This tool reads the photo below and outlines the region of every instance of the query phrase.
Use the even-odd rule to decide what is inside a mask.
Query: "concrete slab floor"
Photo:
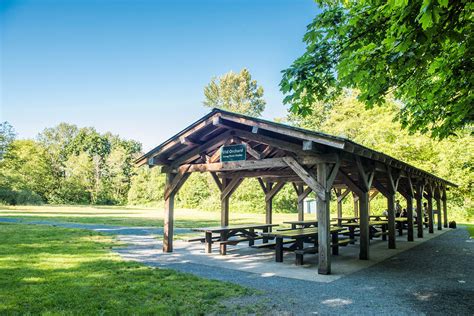
[[[274,262],[274,249],[260,249],[250,248],[245,242],[235,246],[228,246],[227,255],[223,256],[219,254],[218,244],[214,245],[212,254],[205,254],[204,249],[204,244],[199,242],[175,241],[173,253],[162,253],[161,236],[118,235],[119,239],[127,243],[128,247],[114,249],[125,259],[161,266],[189,263],[243,271],[257,274],[262,277],[270,277],[274,276],[297,279],[308,281],[328,283],[371,266],[377,263],[390,258],[396,259],[397,254],[407,250],[436,237],[450,230],[446,228],[442,230],[435,230],[433,234],[429,234],[426,228],[423,239],[417,238],[412,242],[408,242],[406,236],[397,236],[396,249],[388,249],[388,242],[377,239],[371,240],[370,251],[370,260],[358,260],[359,245],[357,244],[340,247],[339,256],[331,256],[332,264],[332,275],[318,275],[317,270],[318,256],[311,254],[305,255],[305,266],[295,266],[295,256],[293,252],[285,252],[283,263]]]

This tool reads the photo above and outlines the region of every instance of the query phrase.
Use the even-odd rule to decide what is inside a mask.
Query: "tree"
[[[43,200],[47,199],[48,192],[52,189],[53,183],[53,178],[47,154],[44,148],[38,143],[32,140],[15,140],[10,145],[3,159],[0,164],[0,173],[7,183],[4,183],[9,189],[17,191],[25,190],[34,192],[40,196]]]
[[[411,132],[431,132],[431,136],[442,139],[465,127],[471,127],[474,119],[473,94],[473,75],[473,4],[469,1],[428,0],[356,1],[320,1],[322,11],[309,26],[304,37],[306,52],[284,71],[280,85],[281,91],[287,95],[284,100],[284,104],[291,104],[291,112],[307,115],[316,100],[327,102],[336,98],[346,88],[356,88],[360,90],[359,100],[365,103],[369,108],[385,103],[386,96],[391,94],[403,103],[396,118]]]
[[[231,71],[218,78],[213,78],[209,84],[204,89],[205,101],[203,102],[206,107],[218,108],[252,116],[259,117],[263,111],[266,103],[263,97],[264,89],[258,85],[256,80],[252,80],[250,72],[244,68],[238,74]]]
[[[406,130],[402,129],[399,122],[393,121],[400,109],[400,104],[388,98],[385,107],[375,107],[365,111],[363,103],[357,100],[358,95],[353,91],[346,91],[343,95],[335,100],[331,108],[327,108],[323,102],[315,102],[311,107],[312,113],[303,118],[293,114],[289,116],[289,121],[297,126],[347,138],[375,150],[380,151],[429,172],[458,184],[460,188],[451,188],[448,192],[448,198],[450,213],[456,213],[459,217],[467,218],[474,216],[474,161],[472,155],[474,151],[474,137],[466,131],[462,132],[455,136],[439,141],[418,133],[410,135]],[[322,119],[319,113],[325,110],[325,115]],[[382,208],[386,205],[386,201],[381,201]]]
[[[13,128],[7,121],[0,123],[0,160],[2,159],[7,149],[10,144],[15,138],[16,134]]]

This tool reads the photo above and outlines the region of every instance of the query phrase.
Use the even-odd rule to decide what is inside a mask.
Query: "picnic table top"
[[[194,231],[203,232],[220,232],[233,230],[246,229],[253,229],[266,228],[270,227],[279,226],[278,224],[249,224],[245,225],[239,225],[223,226],[209,227],[195,228],[191,229]]]
[[[314,227],[310,228],[304,228],[281,231],[278,231],[266,233],[262,234],[265,236],[271,237],[292,238],[297,238],[308,237],[313,236],[318,234],[318,228]],[[345,229],[342,227],[331,227],[330,230],[331,233],[340,231]]]
[[[381,221],[369,221],[369,225],[379,225],[388,224],[388,221],[384,220],[379,220]],[[352,222],[354,223],[342,223],[341,226],[347,227],[352,226],[359,227],[360,225],[360,223]]]
[[[316,220],[305,220],[289,221],[285,221],[282,223],[287,224],[303,225],[306,224],[314,224],[318,223],[318,220],[314,219]],[[330,221],[336,221],[336,219],[330,219]]]

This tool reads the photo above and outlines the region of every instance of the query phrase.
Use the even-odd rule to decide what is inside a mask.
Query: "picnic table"
[[[395,217],[395,220],[397,228],[399,232],[399,236],[403,236],[403,230],[405,223],[409,222],[408,221],[408,218],[404,217]],[[376,220],[383,220],[387,219],[387,216],[385,215],[372,215],[368,217],[370,218],[374,218]],[[384,218],[386,219],[381,219]]]
[[[285,249],[290,250],[295,250],[297,253],[300,249],[302,254],[312,251],[317,253],[317,244],[318,228],[314,227],[309,228],[303,228],[290,230],[269,232],[262,235],[271,238],[275,238],[275,262],[283,262],[284,240],[288,240],[291,245]],[[333,255],[338,255],[339,248],[339,232],[345,229],[342,227],[331,227],[330,231],[332,238],[332,249]],[[310,239],[314,244],[314,246],[309,248],[304,249],[304,241]],[[297,264],[302,264],[302,257],[303,256],[297,257]],[[298,261],[300,257],[301,261]]]
[[[344,222],[348,222],[348,223],[352,222],[356,222],[361,218],[359,217],[339,217],[335,220],[337,220],[338,226],[342,226],[340,225]]]
[[[282,222],[285,224],[289,224],[291,225],[291,229],[304,228],[313,227],[317,227],[318,225],[318,220],[300,220],[296,221],[286,221]],[[338,219],[332,219],[329,221],[334,222],[338,221],[336,220]]]
[[[382,230],[382,232],[378,234],[377,233],[373,233],[372,230],[369,230],[370,234],[370,238],[376,237],[376,236],[380,235],[382,236],[382,240],[386,240],[387,229],[388,221],[384,220],[377,220],[375,221],[369,221],[369,227],[377,226],[381,226]],[[354,243],[355,237],[355,229],[360,227],[360,223],[356,222],[350,222],[348,223],[342,223],[341,226],[343,227],[347,227],[349,230],[349,238],[351,239],[351,243]]]
[[[250,246],[254,245],[254,241],[262,238],[264,243],[268,242],[268,238],[260,235],[256,232],[260,230],[264,233],[269,232],[270,228],[279,225],[277,224],[251,224],[247,225],[223,226],[214,227],[194,228],[193,231],[204,232],[205,234],[204,240],[205,242],[205,253],[212,253],[212,244],[215,242],[220,244],[220,254],[225,256],[227,247],[227,245],[234,245],[238,243],[248,241]],[[234,239],[229,239],[232,237],[239,237]],[[217,236],[213,235],[217,234]]]

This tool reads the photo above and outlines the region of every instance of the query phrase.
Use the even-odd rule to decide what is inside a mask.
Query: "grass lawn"
[[[465,224],[469,233],[471,238],[474,238],[474,224]]]
[[[113,238],[84,230],[68,229],[40,225],[0,224],[0,314],[60,314],[89,315],[106,314],[110,315],[125,314],[158,314],[162,315],[253,312],[235,307],[225,306],[223,302],[226,298],[252,294],[251,290],[232,284],[204,279],[187,274],[164,269],[152,269],[138,263],[126,262],[110,251],[111,247],[120,245]]]
[[[77,206],[48,206],[0,206],[0,217],[9,217],[22,218],[30,220],[51,220],[65,222],[100,224],[131,226],[146,226],[163,227],[163,209],[123,207]],[[175,226],[181,228],[189,228],[198,227],[215,226],[220,224],[220,213],[205,211],[186,209],[175,209]],[[261,223],[265,222],[265,214],[243,213],[235,212],[231,210],[230,215],[230,224],[240,224]],[[286,220],[297,220],[297,214],[286,214],[274,213],[273,218],[275,223],[280,223]]]

